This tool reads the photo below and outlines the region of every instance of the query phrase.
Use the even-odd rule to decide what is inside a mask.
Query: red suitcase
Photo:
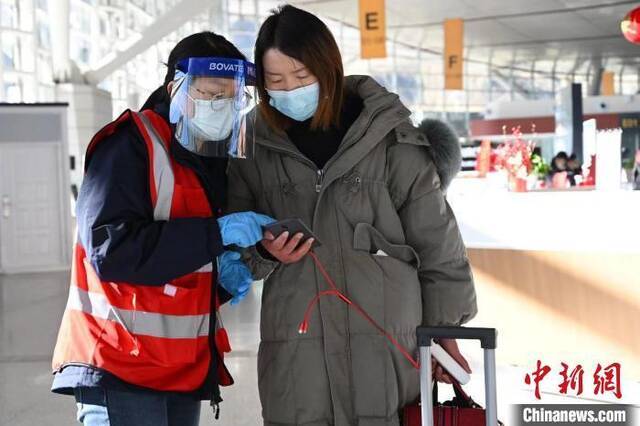
[[[486,410],[472,400],[464,391],[458,382],[454,384],[455,398],[443,404],[438,403],[437,392],[437,385],[433,386],[431,362],[420,362],[421,402],[406,407],[403,411],[403,426],[496,426],[502,423],[497,420],[496,377],[495,359],[496,337],[496,330],[491,328],[478,328],[444,326],[440,327],[418,327],[417,334],[421,360],[430,360],[432,339],[437,338],[473,339],[480,340],[484,353]]]

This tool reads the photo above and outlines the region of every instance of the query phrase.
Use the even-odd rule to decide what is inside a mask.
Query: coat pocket
[[[102,315],[110,327],[103,327],[99,336],[105,346],[109,347],[108,351],[116,350],[123,356],[129,356],[126,361],[133,366],[161,366],[165,367],[192,364],[207,352],[209,314],[196,314],[193,307],[197,300],[203,296],[203,292],[196,289],[180,287],[178,281],[164,286],[141,286],[111,283],[104,287],[106,301],[120,301],[109,305]]]
[[[390,243],[378,230],[368,223],[359,223],[355,225],[354,236],[354,240],[353,245],[356,250],[368,251],[370,254],[382,257],[388,256],[409,264],[416,269],[420,267],[420,259],[416,252],[411,246],[395,244]]]
[[[415,336],[416,327],[420,324],[422,313],[422,296],[418,270],[420,263],[419,256],[411,246],[391,243],[379,230],[367,223],[359,223],[355,226],[353,247],[356,251],[365,252],[372,270],[378,271],[383,284],[381,289],[370,288],[366,298],[371,293],[377,297],[377,305],[382,307],[382,314],[373,315],[383,327],[388,332],[412,354],[416,351]],[[355,375],[355,389],[370,389],[375,379],[384,383],[384,402],[385,414],[389,416],[396,412],[405,404],[414,399],[417,393],[416,386],[418,376],[412,366],[397,349],[388,344],[383,336],[362,336],[361,339],[367,338],[371,339],[367,344],[375,346],[378,350],[356,348],[352,353],[354,365],[368,366]],[[369,409],[363,410],[362,407],[382,405],[378,400],[367,405],[364,401],[372,401],[373,395],[359,396],[364,398],[357,415],[364,416],[379,415]],[[370,301],[366,307],[376,306],[376,301]],[[375,332],[367,323],[365,327]],[[374,367],[375,363],[384,367]],[[377,375],[373,373],[374,369],[378,371]]]
[[[210,294],[202,284],[197,287],[192,287],[193,277],[189,280],[178,279],[159,287],[152,288],[157,291],[154,295],[148,294],[143,300],[153,300],[153,306],[139,306],[139,311],[135,313],[133,331],[138,342],[140,359],[153,365],[168,366],[174,366],[194,363],[208,351],[207,346],[209,330],[209,322],[215,319],[210,317],[216,313],[208,314]]]
[[[387,330],[395,334],[415,333],[415,327],[419,325],[422,312],[422,294],[418,271],[420,260],[415,250],[408,245],[394,244],[390,242],[375,228],[371,225],[366,223],[360,223],[355,226],[354,239],[354,250],[361,252],[366,252],[366,257],[376,265],[381,273],[383,285],[380,293],[373,293],[366,296],[370,299],[375,297],[379,298],[378,303],[382,304],[384,312],[384,320]]]

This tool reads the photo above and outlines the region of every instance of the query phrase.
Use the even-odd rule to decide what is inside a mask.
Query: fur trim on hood
[[[430,144],[430,152],[440,178],[442,191],[446,191],[450,183],[460,170],[462,161],[461,149],[458,137],[453,129],[448,125],[440,120],[432,119],[424,119],[417,128],[425,135]]]

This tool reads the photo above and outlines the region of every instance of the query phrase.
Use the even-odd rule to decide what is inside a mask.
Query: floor
[[[68,284],[68,272],[0,276],[0,426],[55,425],[75,425],[75,405],[71,398],[49,393],[51,381],[50,358],[62,312],[66,301]],[[224,401],[220,421],[214,423],[212,414],[208,404],[203,404],[201,424],[216,424],[226,426],[261,425],[257,385],[256,360],[258,336],[259,305],[261,286],[256,284],[247,299],[237,306],[224,308],[223,316],[232,341],[233,352],[228,360],[229,367],[236,380],[236,385],[223,390]],[[500,418],[508,422],[511,417],[510,405],[517,403],[534,403],[532,389],[524,384],[523,379],[525,372],[522,367],[501,364],[498,350],[498,367],[499,411]],[[466,388],[476,401],[482,403],[484,399],[482,368],[482,354],[477,345],[470,342],[462,345],[463,352],[467,356],[474,371],[473,378]],[[556,386],[542,387],[544,402],[579,402],[574,398],[569,398],[558,394]],[[640,386],[637,382],[623,384],[626,397],[621,402],[639,404]],[[447,400],[451,393],[446,391],[441,393]]]

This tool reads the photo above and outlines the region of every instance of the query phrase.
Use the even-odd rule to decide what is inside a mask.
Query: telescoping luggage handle
[[[485,414],[486,426],[497,426],[497,405],[495,352],[497,332],[494,328],[477,328],[453,326],[438,326],[434,327],[417,327],[417,340],[420,351],[421,414],[423,426],[434,426],[433,410],[432,381],[431,346],[433,338],[469,339],[480,340],[484,353],[485,391]]]

